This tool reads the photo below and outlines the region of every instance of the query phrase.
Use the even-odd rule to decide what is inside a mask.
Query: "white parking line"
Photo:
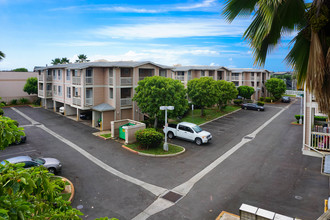
[[[15,155],[20,155],[23,153],[21,152],[16,152],[18,153],[14,153],[1,155],[1,157],[5,157]],[[28,151],[23,151],[24,153],[28,153],[38,151],[36,150],[32,150]]]
[[[36,121],[32,119],[25,114],[14,108],[11,108],[16,112],[24,117],[28,120],[33,124],[42,129],[56,138],[69,146],[77,151],[88,159],[93,162],[100,167],[104,169],[110,173],[119,177],[123,179],[139,186],[149,191],[155,195],[158,196],[167,191],[167,189],[153,185],[135,178],[125,174],[121,172],[106,164],[86,151],[70,141],[63,137]]]

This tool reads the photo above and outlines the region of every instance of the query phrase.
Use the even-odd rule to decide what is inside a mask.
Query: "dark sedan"
[[[264,111],[264,107],[262,106],[260,106],[254,103],[244,103],[246,104],[242,104],[241,108],[247,110],[251,110]]]
[[[286,96],[283,96],[282,98],[282,102],[285,103],[290,103],[291,99],[290,101],[290,97]]]

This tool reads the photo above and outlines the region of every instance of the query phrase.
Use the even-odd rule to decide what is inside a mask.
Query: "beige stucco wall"
[[[0,72],[0,97],[2,97],[2,101],[9,102],[14,99],[26,98],[30,100],[33,100],[37,98],[37,95],[29,95],[25,92],[23,90],[24,86],[28,77],[37,77],[39,73],[35,72]]]
[[[111,121],[114,121],[114,111],[106,111],[108,112],[103,112],[102,125],[102,129],[105,130],[110,130],[111,128]]]
[[[121,119],[131,119],[133,115],[132,114],[132,109],[121,109]]]

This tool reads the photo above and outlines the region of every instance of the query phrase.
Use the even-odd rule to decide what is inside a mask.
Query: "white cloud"
[[[92,47],[103,46],[114,45],[114,44],[118,45],[118,43],[111,42],[93,41],[71,41],[73,42],[68,42],[54,43],[53,45],[57,46],[70,47]]]
[[[125,7],[100,7],[102,8],[98,8],[98,10],[105,11],[113,11],[117,12],[132,13],[158,13],[163,12],[166,10],[156,9],[147,9],[143,8]]]
[[[180,6],[176,7],[176,9],[187,10],[192,9],[203,8],[212,6],[216,1],[217,0],[205,0],[200,3],[189,5],[184,6]]]
[[[166,23],[155,23],[133,24],[128,24],[113,26],[109,26],[102,28],[97,29],[92,31],[96,34],[102,36],[111,37],[115,37],[131,39],[147,38],[151,39],[160,38],[171,38],[194,37],[221,36],[241,36],[244,32],[246,28],[243,21],[238,24],[228,24],[225,20],[219,19],[180,19],[180,21],[170,21]]]

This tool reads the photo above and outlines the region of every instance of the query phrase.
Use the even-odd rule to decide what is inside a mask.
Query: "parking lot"
[[[187,151],[183,154],[172,158],[153,158],[137,156],[122,148],[120,143],[112,140],[105,141],[91,134],[97,130],[47,110],[22,107],[15,108],[40,124],[35,124],[31,127],[31,122],[11,108],[5,108],[5,115],[19,121],[20,125],[24,127],[28,138],[26,144],[10,146],[0,153],[0,160],[17,155],[44,156],[58,158],[63,164],[62,175],[68,178],[74,183],[77,192],[72,207],[81,207],[86,219],[91,219],[104,216],[115,217],[121,219],[131,219],[143,211],[157,199],[157,195],[134,183],[126,180],[104,168],[86,155],[91,155],[101,162],[119,172],[158,187],[169,190],[185,182],[240,142],[242,138],[254,131],[269,119],[279,112],[286,104],[266,106],[266,112],[249,111],[241,110],[202,126],[202,128],[211,132],[213,136],[212,142],[201,146],[178,139],[169,140],[174,143],[185,147]],[[224,164],[215,169],[193,188],[191,192],[176,205],[149,218],[158,219],[185,219],[188,215],[188,219],[214,219],[217,214],[217,210],[227,210],[237,214],[239,205],[244,201],[256,206],[265,205],[269,208],[275,207],[279,213],[290,215],[300,213],[308,203],[313,203],[314,211],[310,211],[306,219],[311,219],[319,213],[322,208],[323,197],[327,197],[328,179],[319,174],[320,159],[301,156],[301,150],[302,127],[289,125],[299,110],[299,104],[297,103],[285,111],[254,140],[225,160]],[[282,187],[286,191],[285,202],[279,198],[267,203],[258,190],[269,190],[270,185],[275,191]],[[306,173],[318,183],[318,191],[311,195],[304,196],[310,189],[304,182]],[[276,169],[274,162],[281,169],[288,166],[293,168],[286,171],[288,186],[277,186],[278,178],[282,178],[280,170]],[[305,199],[298,204],[293,195],[299,188],[299,192],[305,190],[301,195]],[[285,130],[289,135],[282,141],[280,137]],[[276,151],[281,145],[285,145],[287,149]],[[290,211],[289,207],[294,205],[295,209]],[[296,177],[294,189],[292,180]],[[286,157],[290,159],[294,165],[290,164]],[[281,207],[283,202],[288,207]],[[307,178],[309,184],[314,182]],[[260,177],[256,180],[256,175]]]

